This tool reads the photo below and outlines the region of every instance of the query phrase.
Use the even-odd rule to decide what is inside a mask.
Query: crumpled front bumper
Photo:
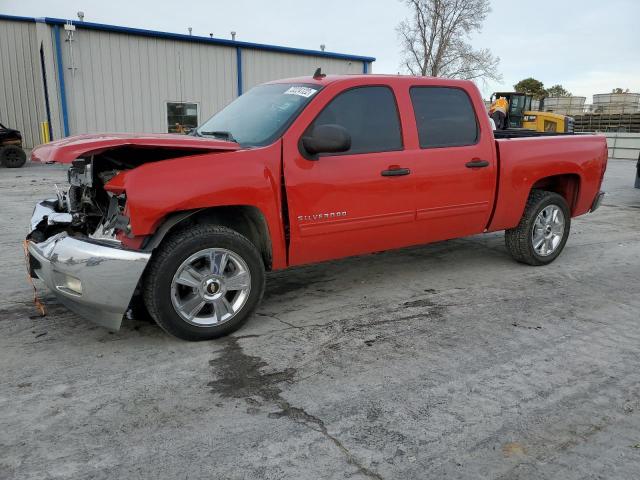
[[[119,329],[136,287],[152,254],[124,249],[116,245],[112,246],[84,237],[74,237],[65,232],[61,232],[39,243],[28,239],[29,262],[30,268],[47,286],[67,308],[95,323],[112,330]],[[36,205],[31,222],[32,230],[48,215],[57,215],[50,204],[45,201]]]

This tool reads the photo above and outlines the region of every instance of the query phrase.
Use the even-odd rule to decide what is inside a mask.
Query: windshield
[[[232,102],[197,129],[196,135],[203,136],[209,136],[234,141],[243,146],[263,146],[269,144],[285,130],[316,93],[320,89],[319,85],[282,83],[262,85],[255,87]]]

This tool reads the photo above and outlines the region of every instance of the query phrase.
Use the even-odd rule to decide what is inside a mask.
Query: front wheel
[[[264,292],[265,280],[264,266],[260,254],[254,245],[242,235],[225,227],[209,225],[199,225],[175,234],[162,244],[153,256],[144,280],[144,302],[150,314],[161,327],[169,333],[184,340],[204,340],[216,338],[233,332],[245,322],[258,305]]]
[[[553,192],[538,190],[533,190],[530,195],[522,218],[516,228],[505,230],[505,240],[506,246],[513,258],[522,263],[537,266],[549,264],[559,256],[565,245],[569,236],[571,219],[569,207],[563,197]]]

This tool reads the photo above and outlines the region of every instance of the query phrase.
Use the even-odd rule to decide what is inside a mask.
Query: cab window
[[[403,146],[399,115],[393,92],[390,88],[383,86],[371,86],[354,88],[341,93],[330,102],[316,118],[307,131],[309,134],[318,125],[336,124],[345,128],[351,137],[351,149],[338,155],[368,153],[401,150]]]
[[[474,109],[468,96],[464,90],[458,88],[444,87],[412,87],[410,91],[418,132],[420,148],[433,148],[463,146],[476,144],[478,140],[478,127]]]

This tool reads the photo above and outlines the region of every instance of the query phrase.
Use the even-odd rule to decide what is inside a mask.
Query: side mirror
[[[351,148],[351,137],[345,128],[339,125],[333,124],[327,124],[314,127],[310,135],[302,137],[302,145],[309,154],[315,156],[321,153],[332,153],[345,152]]]

